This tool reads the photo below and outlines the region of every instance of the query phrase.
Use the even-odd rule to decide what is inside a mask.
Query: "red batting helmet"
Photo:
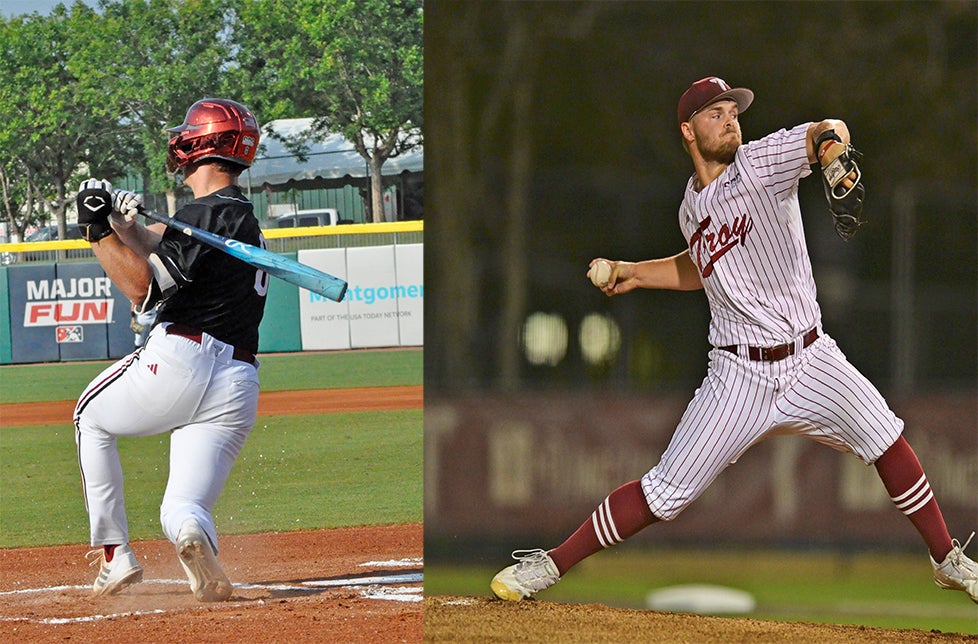
[[[220,159],[236,163],[246,167],[252,165],[260,138],[260,131],[257,120],[250,110],[240,103],[226,99],[205,98],[193,104],[188,110],[182,124],[166,131],[176,135],[168,142],[167,169],[171,172],[205,159]]]

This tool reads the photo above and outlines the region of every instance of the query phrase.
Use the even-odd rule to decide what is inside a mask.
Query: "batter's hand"
[[[139,215],[138,209],[143,205],[143,199],[142,195],[130,191],[122,190],[114,190],[113,201],[112,223],[114,228],[119,229],[123,229],[130,228],[135,222]]]
[[[79,228],[84,238],[90,242],[96,242],[107,236],[113,232],[108,220],[113,209],[112,202],[112,187],[110,182],[91,178],[81,182],[76,198]]]

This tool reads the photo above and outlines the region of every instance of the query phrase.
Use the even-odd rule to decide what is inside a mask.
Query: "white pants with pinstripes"
[[[129,537],[123,492],[123,475],[116,438],[150,436],[170,431],[169,477],[161,506],[161,522],[165,536],[173,543],[184,520],[194,517],[217,548],[216,530],[211,512],[234,463],[255,421],[259,389],[258,366],[232,359],[233,347],[204,334],[200,343],[177,335],[167,335],[162,325],[153,328],[146,345],[104,370],[82,393],[75,410],[76,441],[93,546],[128,543]]]
[[[659,463],[641,479],[642,487],[651,511],[660,519],[671,520],[702,494],[721,472],[754,444],[770,436],[781,434],[802,435],[842,451],[852,452],[868,464],[874,463],[899,437],[903,430],[903,421],[892,412],[878,390],[849,363],[832,338],[824,334],[802,352],[776,362],[753,361],[720,349],[711,350],[708,374],[687,408]]]

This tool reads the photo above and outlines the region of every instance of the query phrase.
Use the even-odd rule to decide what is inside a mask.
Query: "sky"
[[[7,18],[17,15],[37,12],[43,15],[48,14],[57,4],[65,4],[65,6],[71,6],[75,0],[0,0],[0,13]],[[97,7],[97,0],[85,0],[85,4],[93,7]]]

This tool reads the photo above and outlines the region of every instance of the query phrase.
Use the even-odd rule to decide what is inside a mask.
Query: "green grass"
[[[237,461],[214,513],[220,533],[228,534],[422,521],[422,410],[259,417]],[[0,418],[0,547],[81,543],[88,541],[88,521],[83,501],[72,425],[68,424],[39,427],[4,427]],[[262,358],[262,391],[322,388],[422,384],[422,350],[356,352],[270,355]],[[168,470],[168,434],[118,440],[125,478],[127,509],[132,540],[162,538],[158,515]],[[75,397],[109,362],[11,366],[0,368],[0,402],[65,400]]]
[[[260,355],[262,390],[269,391],[423,384],[422,349],[402,349],[402,350]],[[75,399],[94,377],[111,364],[111,361],[0,366],[0,404],[18,402],[36,402]]]
[[[259,356],[261,363],[260,373],[263,391],[410,385],[421,385],[423,381],[423,351],[419,349],[400,349],[402,350],[337,352],[325,354],[282,354]]]
[[[235,533],[360,525],[372,525],[422,521],[422,410],[260,418],[237,462],[216,510],[216,516],[223,531]]]
[[[237,461],[215,510],[215,519],[222,534],[416,522],[422,521],[422,411],[408,411],[260,417]],[[72,426],[0,428],[0,547],[88,542],[88,522],[83,501]],[[119,448],[123,466],[130,531],[132,540],[163,538],[159,523],[159,507],[168,474],[168,434],[158,436],[120,439]]]
[[[904,629],[939,630],[949,633],[978,634],[978,608],[962,593],[939,590],[933,583],[926,554],[809,552],[765,550],[734,551],[664,550],[652,552],[637,548],[621,548],[597,554],[571,570],[560,583],[539,596],[540,600],[577,603],[600,603],[630,608],[645,608],[645,596],[654,589],[681,584],[711,584],[733,587],[753,593],[758,607],[749,617],[770,620],[862,625]],[[425,562],[425,593],[429,595],[465,595],[490,596],[489,581],[507,563],[504,558],[495,565],[459,565]]]

